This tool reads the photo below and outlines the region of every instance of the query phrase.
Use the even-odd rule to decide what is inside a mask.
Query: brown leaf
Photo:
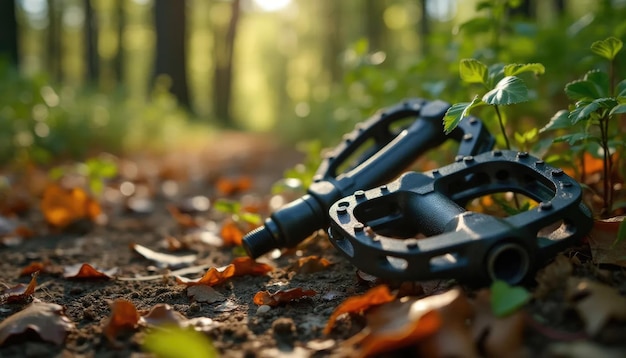
[[[167,205],[168,210],[177,223],[182,227],[187,228],[195,228],[200,226],[196,221],[193,216],[182,212],[178,207],[172,204]]]
[[[174,310],[170,305],[166,304],[158,304],[151,308],[149,312],[144,315],[140,318],[140,323],[150,326],[177,325],[181,327],[185,325],[188,320],[184,315]],[[204,287],[202,286],[196,286],[199,287]]]
[[[260,276],[264,275],[273,270],[273,267],[267,264],[256,262],[253,258],[247,257],[240,257],[233,259],[232,263],[235,267],[235,276],[252,275],[256,276]]]
[[[473,332],[474,340],[483,347],[482,349],[487,357],[525,357],[528,353],[524,346],[525,312],[520,310],[504,317],[496,317],[493,313],[491,305],[491,294],[488,289],[484,289],[477,292],[474,304],[476,314],[471,328]]]
[[[235,265],[231,264],[219,268],[213,267],[209,268],[203,277],[198,279],[190,279],[180,276],[175,276],[177,283],[187,285],[185,286],[202,285],[214,286],[224,282],[231,278],[235,275]]]
[[[293,267],[293,270],[300,274],[305,274],[317,272],[322,271],[329,267],[331,264],[327,259],[316,256],[309,256],[305,257],[298,259],[298,260]]]
[[[36,272],[42,273],[45,272],[49,264],[48,263],[40,262],[32,262],[20,272],[20,276],[26,276],[31,275]]]
[[[212,303],[226,300],[225,297],[210,286],[204,285],[195,285],[187,287],[187,294],[193,301],[197,302]]]
[[[80,264],[81,263],[73,265],[67,266],[64,267],[64,278],[73,279],[109,279],[113,278],[113,275],[117,272],[117,268],[113,268],[109,270],[105,271],[99,270],[95,268],[89,264],[86,263]]]
[[[74,325],[63,313],[63,307],[57,304],[37,302],[33,302],[23,310],[12,315],[0,322],[0,345],[4,344],[6,340],[10,337],[22,334],[29,330],[33,331],[39,335],[42,340],[59,345],[63,343],[69,331],[73,329]]]
[[[118,299],[111,304],[111,314],[104,324],[103,333],[110,342],[114,344],[118,335],[123,331],[134,330],[137,326],[139,322],[140,316],[136,308],[132,302],[122,299]]]
[[[144,246],[137,244],[131,243],[130,247],[137,253],[143,257],[154,262],[158,267],[162,268],[167,267],[172,268],[176,268],[187,265],[193,263],[197,259],[197,255],[193,255],[195,254],[181,256],[161,253],[152,250]]]
[[[362,331],[345,342],[345,344],[358,347],[357,352],[359,356],[370,356],[414,345],[428,337],[432,337],[442,327],[443,319],[440,309],[451,304],[463,293],[458,289],[454,289],[442,294],[435,295],[420,299],[409,297],[404,297],[396,301],[389,302],[373,308],[366,313],[367,325]]]
[[[545,298],[549,293],[559,289],[564,289],[568,278],[572,275],[573,267],[571,260],[567,257],[563,255],[557,255],[553,261],[536,274],[536,280],[538,285],[534,292],[534,296],[537,298]]]
[[[358,296],[350,297],[340,304],[331,315],[324,330],[324,334],[329,334],[331,331],[338,317],[345,313],[360,313],[374,306],[393,301],[395,299],[395,295],[390,293],[388,286],[384,285],[380,285],[368,290],[365,294]]]
[[[235,178],[228,178],[222,177],[218,179],[215,185],[217,190],[220,194],[228,196],[243,192],[248,190],[252,187],[252,182],[251,178],[246,176]]]
[[[599,264],[612,264],[626,267],[626,244],[614,245],[620,224],[624,219],[624,215],[603,220],[596,220],[591,231],[588,236],[588,241],[594,263]]]
[[[226,220],[222,226],[220,231],[220,235],[223,241],[224,246],[242,246],[242,240],[244,235],[243,231],[239,228],[235,222],[231,220]]]
[[[35,291],[37,283],[38,272],[35,272],[32,276],[31,280],[28,285],[20,284],[17,285],[2,292],[3,295],[6,295],[6,302],[9,303],[23,302],[31,296]]]
[[[569,300],[574,303],[574,306],[580,317],[584,321],[587,333],[592,336],[596,334],[604,327],[606,323],[612,319],[626,321],[626,297],[622,296],[615,288],[604,284],[586,279],[575,278],[573,277],[568,280],[566,295]]]
[[[81,219],[88,219],[95,221],[102,212],[99,204],[84,191],[80,188],[65,189],[56,184],[51,184],[45,188],[40,205],[41,209],[48,224],[55,227],[62,228]]]
[[[271,293],[268,291],[263,291],[257,292],[253,298],[253,302],[258,305],[277,306],[281,304],[287,303],[307,297],[313,296],[317,294],[314,290],[305,290],[301,288],[291,288],[293,289],[275,291],[275,293]]]

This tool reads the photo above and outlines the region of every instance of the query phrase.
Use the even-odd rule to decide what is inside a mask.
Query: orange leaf
[[[324,258],[320,258],[319,256],[309,256],[298,259],[293,269],[298,273],[303,274],[312,273],[322,271],[331,265],[331,264],[328,260]]]
[[[180,226],[187,228],[194,228],[199,226],[195,219],[191,215],[183,213],[178,207],[172,204],[167,205],[168,210],[172,216]]]
[[[114,268],[107,271],[100,271],[95,268],[87,263],[77,264],[64,267],[64,278],[83,279],[111,279],[118,269]]]
[[[62,228],[80,219],[89,219],[93,221],[101,214],[101,209],[98,203],[88,195],[85,191],[80,188],[66,189],[56,184],[52,184],[47,186],[44,191],[40,206],[46,220],[51,225],[57,227]]]
[[[25,276],[33,274],[36,272],[44,272],[47,266],[47,264],[43,262],[33,262],[20,271],[20,276]]]
[[[103,333],[110,343],[114,343],[119,333],[124,330],[132,330],[137,327],[140,317],[139,313],[132,302],[122,299],[118,299],[111,304],[111,315],[106,322],[103,329]]]
[[[233,259],[232,263],[235,267],[235,276],[252,275],[259,276],[264,275],[273,270],[272,266],[262,263],[257,262],[253,259],[249,257],[240,257]]]
[[[242,240],[244,235],[241,229],[237,225],[234,221],[228,221],[222,226],[220,234],[222,238],[225,246],[242,246]]]
[[[213,267],[209,268],[203,277],[199,279],[190,279],[180,276],[175,276],[177,283],[187,285],[185,286],[202,285],[214,286],[222,283],[235,276],[236,266],[230,263],[229,265],[218,268]]]
[[[243,176],[238,178],[225,178],[223,177],[218,179],[215,185],[218,192],[223,195],[231,195],[251,189],[252,183],[251,177]]]
[[[38,274],[36,271],[32,276],[31,280],[28,285],[19,284],[3,292],[3,295],[7,295],[6,298],[6,302],[10,303],[23,302],[34,293],[37,285],[37,280]]]
[[[317,294],[314,290],[304,290],[301,288],[294,288],[292,289],[284,290],[280,290],[274,293],[270,293],[269,291],[261,291],[256,293],[253,299],[253,302],[258,305],[277,306],[284,303],[288,303],[292,301],[307,297],[313,296]]]
[[[337,307],[330,317],[324,331],[325,334],[329,334],[331,331],[338,317],[345,313],[360,313],[368,309],[373,306],[379,305],[393,301],[395,299],[395,295],[390,293],[389,288],[385,285],[380,285],[368,290],[365,294],[348,298],[341,304]]]

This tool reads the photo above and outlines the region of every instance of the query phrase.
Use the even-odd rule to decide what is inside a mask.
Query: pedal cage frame
[[[471,284],[483,285],[495,280],[503,280],[511,284],[520,283],[552,256],[577,242],[590,230],[592,223],[590,212],[582,203],[582,189],[577,182],[562,171],[524,152],[504,151],[492,151],[474,156],[466,156],[449,165],[424,173],[408,172],[392,182],[366,191],[358,191],[334,203],[329,210],[331,222],[329,233],[331,243],[356,266],[363,271],[385,279],[408,280],[455,279]],[[504,218],[468,211],[463,208],[470,200],[490,194],[512,192],[522,194],[536,201],[537,205],[530,210]],[[543,232],[549,225],[561,225],[549,234]],[[426,238],[415,238],[420,233]]]

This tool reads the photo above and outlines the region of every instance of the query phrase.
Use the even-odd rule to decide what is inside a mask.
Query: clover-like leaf
[[[491,284],[491,304],[493,313],[498,317],[504,317],[514,312],[523,306],[530,300],[531,296],[527,290],[520,286],[510,286],[505,281],[497,280]]]
[[[604,71],[595,69],[590,71],[585,74],[584,79],[592,83],[596,88],[598,95],[596,98],[606,97],[610,96],[609,95],[610,80],[608,74]]]
[[[444,123],[444,130],[447,135],[454,130],[458,125],[463,118],[467,117],[472,109],[485,104],[477,96],[470,102],[464,102],[455,104],[450,107],[447,111],[443,121]]]
[[[614,37],[610,37],[606,39],[594,42],[591,46],[591,51],[596,54],[611,61],[614,59],[617,54],[621,49],[623,45],[622,41]]]
[[[486,65],[479,61],[474,59],[462,59],[460,62],[460,76],[463,81],[470,83],[480,83],[485,84],[487,80],[487,72],[488,70]]]
[[[515,76],[522,73],[528,72],[532,72],[536,75],[541,75],[545,73],[545,67],[540,63],[529,63],[525,64],[510,64],[504,66],[504,76]]]
[[[569,110],[560,110],[553,115],[548,123],[544,127],[539,130],[539,133],[542,133],[546,131],[553,130],[568,128],[572,125],[571,121],[569,118]]]
[[[601,97],[595,85],[591,81],[585,80],[578,80],[573,82],[568,83],[565,87],[565,92],[568,97],[573,100],[592,100]]]
[[[507,76],[498,82],[494,89],[485,94],[482,99],[486,103],[492,105],[506,105],[520,103],[528,101],[528,89],[522,80],[515,76]]]

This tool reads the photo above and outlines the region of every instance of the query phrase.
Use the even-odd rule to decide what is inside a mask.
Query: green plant
[[[144,350],[154,354],[157,358],[173,358],[177,357],[198,358],[212,358],[220,356],[210,340],[210,339],[200,332],[196,331],[191,328],[182,328],[173,326],[167,327],[159,327],[148,333],[145,338],[142,346]]]
[[[106,156],[102,155],[99,157],[89,158],[84,162],[80,162],[69,166],[65,165],[54,167],[49,172],[50,179],[57,180],[67,175],[75,175],[85,178],[88,187],[93,194],[100,195],[104,187],[106,180],[113,178],[118,174],[118,168],[116,162]]]
[[[602,159],[602,207],[599,214],[605,217],[611,215],[613,211],[614,195],[614,186],[612,173],[614,168],[613,157],[615,153],[621,158],[620,152],[624,147],[624,142],[620,137],[620,128],[616,120],[618,116],[626,112],[626,79],[617,82],[615,59],[623,45],[622,41],[614,37],[610,37],[604,40],[594,42],[591,46],[591,51],[608,61],[608,72],[603,70],[595,69],[588,72],[580,79],[569,83],[565,86],[565,92],[568,98],[575,102],[569,109],[558,111],[541,131],[565,129],[570,133],[555,138],[554,142],[567,142],[580,155],[588,153],[594,156],[600,155]]]
[[[520,64],[510,64],[506,65],[496,64],[488,67],[483,63],[475,59],[462,59],[459,68],[461,79],[465,82],[471,84],[481,84],[486,91],[480,98],[477,94],[471,102],[456,103],[449,108],[444,118],[444,131],[449,133],[456,128],[462,119],[468,116],[473,109],[488,105],[494,109],[498,124],[507,149],[512,149],[506,132],[504,113],[500,110],[500,106],[522,103],[529,100],[528,88],[524,82],[518,75],[527,72],[531,72],[537,75],[545,73],[544,65],[538,63]]]

